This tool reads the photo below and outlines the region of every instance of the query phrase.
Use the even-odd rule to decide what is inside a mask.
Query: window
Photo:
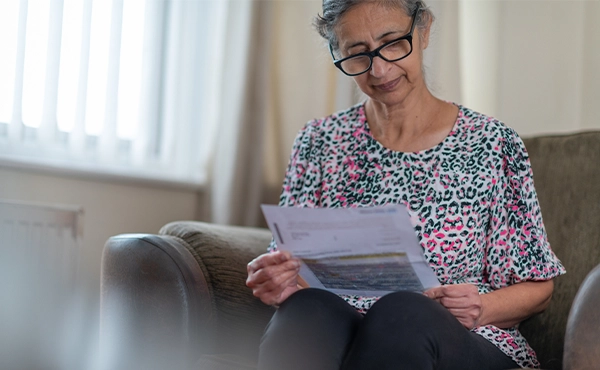
[[[218,46],[218,35],[224,32],[225,1],[135,0],[16,0],[0,2],[0,105],[0,157],[3,162],[68,169],[86,172],[165,180],[197,185],[203,182],[212,121],[203,112],[210,113],[210,94],[218,69],[206,67],[218,66],[222,53]]]

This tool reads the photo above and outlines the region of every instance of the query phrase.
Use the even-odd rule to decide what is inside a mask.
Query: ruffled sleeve
[[[547,237],[533,181],[533,175],[528,155],[525,146],[514,130],[505,127],[499,141],[501,160],[496,170],[497,178],[493,179],[494,187],[490,207],[491,217],[486,240],[486,270],[491,288],[496,289],[527,280],[547,280],[565,273],[565,269],[551,249]]]
[[[311,121],[304,128],[299,131],[294,142],[289,162],[284,179],[279,202],[279,207],[308,207],[312,208],[319,205],[321,176],[321,166],[318,158],[320,157],[319,152],[321,145],[319,145],[319,138],[315,131],[318,121]],[[272,240],[268,248],[269,252],[277,250],[276,242]]]

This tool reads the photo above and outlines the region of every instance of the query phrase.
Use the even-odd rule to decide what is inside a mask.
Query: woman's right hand
[[[298,275],[300,267],[300,261],[288,252],[284,251],[278,251],[270,253],[262,254],[250,262],[247,266],[248,276],[246,285],[253,290],[253,295],[257,297],[264,303],[268,305],[279,305],[293,293],[299,289],[298,284]]]

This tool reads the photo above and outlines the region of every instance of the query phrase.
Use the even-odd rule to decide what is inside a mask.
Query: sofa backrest
[[[553,299],[546,311],[522,323],[521,331],[536,351],[544,369],[562,369],[563,346],[568,314],[578,288],[586,276],[600,261],[600,131],[556,136],[547,136],[524,139],[533,169],[535,184],[549,241],[553,250],[560,259],[568,273],[556,279]]]

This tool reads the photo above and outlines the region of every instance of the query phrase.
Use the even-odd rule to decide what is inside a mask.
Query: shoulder
[[[364,123],[365,119],[364,108],[364,103],[360,103],[343,110],[341,110],[325,117],[314,119],[308,122],[302,130],[303,131],[310,132],[316,134],[324,134],[341,130],[351,130]]]
[[[364,124],[365,120],[364,108],[364,104],[361,103],[322,118],[314,119],[306,123],[299,131],[294,142],[293,149],[293,154],[304,153],[311,156],[320,155],[329,148],[338,146],[343,141],[352,137],[352,133]]]
[[[325,117],[314,119],[308,122],[302,127],[297,136],[295,142],[295,146],[301,145],[315,147],[334,145],[344,139],[348,139],[352,134],[365,124],[364,103],[361,103],[348,108],[334,113]]]
[[[476,141],[484,144],[490,150],[499,151],[505,154],[516,150],[525,150],[524,145],[521,138],[515,130],[498,119],[478,112],[466,107],[459,105],[459,112],[456,130],[458,135],[461,136],[463,141]]]
[[[476,133],[480,133],[481,135],[490,136],[507,137],[518,136],[514,130],[498,119],[484,114],[463,106],[459,106],[459,111],[458,118],[461,129]]]

